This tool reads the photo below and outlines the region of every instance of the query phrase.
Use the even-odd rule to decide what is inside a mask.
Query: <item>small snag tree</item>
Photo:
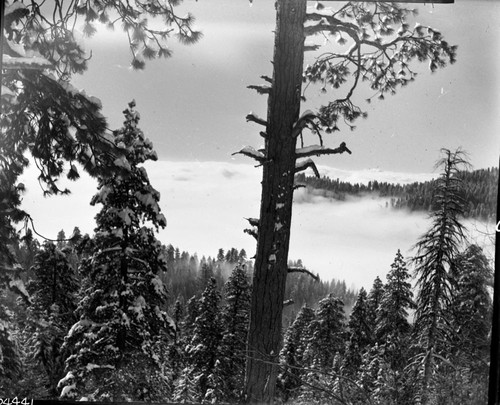
[[[415,80],[416,74],[411,67],[413,60],[428,61],[431,71],[455,61],[456,46],[450,46],[437,30],[417,24],[411,28],[407,19],[417,12],[393,3],[348,3],[335,10],[326,8],[318,2],[314,11],[308,12],[306,0],[277,0],[277,17],[272,77],[262,76],[267,85],[249,87],[268,96],[267,120],[250,113],[246,119],[265,127],[265,131],[260,133],[266,144],[260,151],[248,146],[237,152],[255,159],[263,169],[260,218],[248,220],[253,228],[245,231],[257,238],[257,250],[253,283],[245,389],[248,402],[271,403],[274,395],[281,340],[281,322],[286,280],[288,272],[288,256],[295,173],[311,168],[318,177],[319,172],[311,157],[351,152],[343,141],[335,149],[324,146],[323,135],[338,132],[341,120],[353,129],[353,121],[366,115],[351,99],[361,82],[366,81],[380,99]],[[302,84],[321,84],[322,91],[329,87],[337,91],[347,88],[342,96],[320,107],[316,113],[308,110],[300,114],[301,101],[305,99]],[[305,38],[317,34],[323,35],[331,49],[322,53],[303,72],[304,51],[320,49],[319,45],[304,45]],[[318,139],[319,143],[305,146],[304,141],[307,131]]]

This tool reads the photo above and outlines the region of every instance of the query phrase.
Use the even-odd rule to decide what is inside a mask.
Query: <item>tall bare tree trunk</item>
[[[271,91],[269,95],[266,134],[266,160],[263,164],[262,194],[256,259],[253,282],[250,325],[248,343],[248,355],[246,374],[246,388],[247,400],[254,403],[271,403],[273,400],[278,369],[276,365],[282,340],[281,333],[283,304],[286,281],[295,168],[296,137],[292,137],[292,130],[299,117],[303,66],[304,44],[304,26],[306,7],[306,0],[277,0],[277,22],[274,53],[274,67]]]

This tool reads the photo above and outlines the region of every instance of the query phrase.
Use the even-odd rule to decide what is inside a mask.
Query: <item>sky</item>
[[[251,256],[255,251],[255,240],[242,232],[247,225],[244,218],[258,217],[261,173],[247,158],[231,155],[246,145],[260,147],[259,127],[244,120],[249,111],[265,118],[267,100],[245,86],[261,83],[260,75],[272,75],[273,32],[275,20],[273,1],[255,0],[252,5],[246,0],[187,0],[181,10],[193,13],[204,36],[197,45],[185,46],[172,41],[173,58],[148,62],[144,71],[133,71],[129,66],[131,60],[124,33],[103,31],[84,43],[92,55],[88,72],[74,79],[73,85],[100,99],[111,128],[119,128],[123,120],[122,111],[130,100],[135,99],[141,115],[140,126],[153,143],[160,160],[146,166],[152,183],[161,193],[161,204],[169,226],[159,234],[160,241],[201,256],[214,256],[219,248],[244,248]],[[418,66],[419,76],[415,82],[385,100],[360,105],[368,112],[368,119],[357,122],[355,131],[344,130],[324,139],[327,145],[336,146],[344,140],[353,153],[317,159],[321,173],[346,181],[390,180],[398,182],[421,181],[434,177],[433,166],[442,147],[453,149],[460,146],[467,151],[475,169],[497,165],[500,148],[499,80],[500,2],[481,0],[457,0],[453,5],[418,5],[419,15],[415,20],[440,30],[448,41],[459,46],[457,63],[431,75],[426,65]],[[362,198],[340,203],[306,195],[300,190],[295,197],[290,254],[291,259],[302,259],[305,265],[325,278],[345,279],[348,285],[369,288],[377,275],[384,278],[399,248],[405,256],[411,255],[411,248],[430,223],[426,213],[393,212],[386,210],[384,199]],[[43,199],[30,168],[22,181],[29,187],[22,206],[32,214],[39,232],[53,238],[61,228],[69,235],[76,224],[85,232],[93,232],[96,209],[88,204],[96,186],[95,181],[85,176],[76,184],[71,184],[72,196]],[[318,108],[325,99],[312,92],[302,110]],[[475,239],[490,228],[486,224],[472,225]],[[372,93],[362,88],[357,98],[362,101]]]

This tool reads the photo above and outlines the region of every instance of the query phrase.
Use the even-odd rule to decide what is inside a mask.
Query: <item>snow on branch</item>
[[[257,116],[252,113],[249,113],[246,117],[246,121],[249,122],[249,121],[254,122],[260,125],[267,126],[267,121]]]
[[[316,274],[315,274],[303,267],[300,267],[294,266],[292,267],[288,267],[288,273],[303,273],[308,275],[312,277],[315,281],[319,281],[319,276]]]
[[[316,177],[320,178],[321,177],[317,168],[315,164],[312,160],[312,159],[309,158],[305,160],[300,162],[297,162],[295,166],[295,173],[297,173],[305,170],[308,168],[312,168],[316,176]]]
[[[16,70],[20,69],[31,70],[36,70],[53,69],[53,65],[46,59],[41,56],[21,57],[14,57],[4,54],[3,57],[3,69],[10,70]]]
[[[345,142],[342,142],[338,148],[333,149],[325,147],[321,145],[312,145],[307,147],[296,149],[296,157],[301,158],[313,156],[317,156],[335,154],[340,154],[346,152],[352,155],[352,153],[346,146]]]
[[[283,302],[283,307],[290,306],[288,305],[293,305],[295,303],[293,299],[289,299]]]
[[[256,160],[260,163],[264,163],[266,159],[265,155],[259,150],[257,150],[250,146],[245,147],[239,151],[232,154],[232,155],[241,154],[252,158]]]

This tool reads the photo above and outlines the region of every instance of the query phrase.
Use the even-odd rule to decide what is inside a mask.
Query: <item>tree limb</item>
[[[265,154],[260,151],[261,150],[255,150],[253,147],[247,146],[237,152],[235,152],[231,155],[242,154],[252,158],[256,160],[260,163],[263,164],[266,160]]]
[[[257,240],[258,240],[258,233],[255,229],[251,229],[246,228],[243,232],[248,234],[252,236]]]
[[[320,178],[321,177],[315,163],[309,158],[304,161],[297,163],[296,164],[295,170],[295,174],[302,171],[306,170],[308,168],[312,168],[316,177]]]
[[[257,116],[252,113],[251,113],[246,116],[246,121],[249,122],[249,121],[254,122],[260,125],[267,126],[267,121]]]
[[[251,226],[255,227],[259,227],[259,219],[255,218],[245,218],[249,223]]]
[[[320,280],[318,275],[315,274],[303,267],[298,267],[294,266],[292,267],[288,267],[288,273],[303,273],[307,274],[312,277],[315,281],[319,281]]]
[[[341,154],[345,152],[352,154],[352,153],[346,146],[345,142],[342,142],[339,147],[333,149],[318,145],[314,145],[296,150],[296,157],[301,158],[313,156],[329,155],[334,154]]]
[[[265,85],[261,86],[257,85],[250,85],[246,87],[257,91],[257,93],[262,95],[269,94],[271,90],[271,86],[267,86]]]

